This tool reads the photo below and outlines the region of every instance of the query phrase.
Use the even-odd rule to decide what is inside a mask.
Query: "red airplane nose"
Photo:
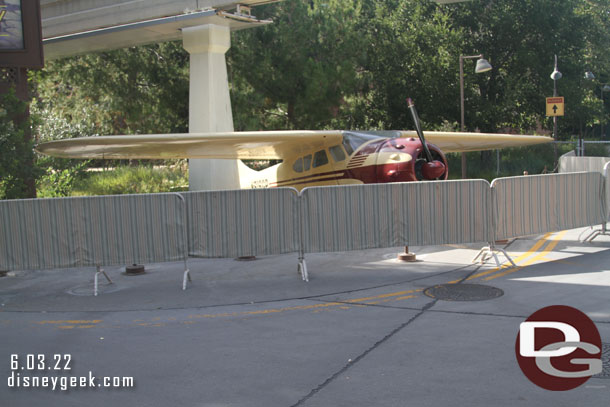
[[[445,165],[441,162],[437,160],[425,163],[422,168],[422,173],[423,177],[427,180],[434,180],[440,177],[444,174],[446,169]]]

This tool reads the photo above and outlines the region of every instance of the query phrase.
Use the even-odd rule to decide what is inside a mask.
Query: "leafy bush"
[[[35,197],[34,181],[41,173],[40,169],[34,164],[33,142],[31,138],[32,119],[27,112],[27,104],[19,100],[13,91],[0,96],[0,199],[10,199],[31,198]]]
[[[122,166],[109,170],[104,170],[97,172],[88,171],[85,176],[76,180],[72,188],[71,195],[76,196],[101,195],[173,192],[188,190],[188,172],[184,166],[163,167],[143,166],[132,167],[126,166]]]

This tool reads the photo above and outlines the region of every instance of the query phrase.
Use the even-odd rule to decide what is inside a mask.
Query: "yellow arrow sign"
[[[564,97],[546,97],[546,116],[564,116]]]

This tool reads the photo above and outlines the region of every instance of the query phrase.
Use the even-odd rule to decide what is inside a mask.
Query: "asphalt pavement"
[[[407,264],[394,259],[401,248],[306,255],[311,282],[302,282],[297,272],[297,254],[266,257],[247,262],[228,259],[188,259],[193,281],[182,291],[182,262],[146,265],[146,274],[129,277],[120,266],[105,268],[113,283],[100,279],[100,295],[93,297],[93,268],[8,272],[0,281],[0,406],[198,406],[202,407],[379,406],[609,406],[610,397],[610,236],[601,236],[590,244],[579,241],[588,230],[580,229],[512,240],[505,247],[518,267],[497,267],[492,260],[484,265],[470,263],[482,245],[457,245],[411,248],[419,261]],[[571,391],[548,391],[529,381],[516,362],[515,344],[520,325],[534,312],[550,305],[574,306],[593,320],[602,338],[604,371]]]

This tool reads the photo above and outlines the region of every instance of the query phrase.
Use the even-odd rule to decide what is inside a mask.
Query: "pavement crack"
[[[378,348],[421,316],[432,309],[439,300],[434,298],[433,300],[425,304],[418,313],[405,322],[400,325],[370,347],[342,368],[330,376],[323,382],[290,407],[296,407],[301,406],[333,382],[344,373],[357,364],[372,352]],[[343,303],[353,305],[361,305],[369,307],[391,308],[396,309],[396,307],[374,304],[332,301],[338,303]],[[457,284],[461,284],[481,269],[483,265],[479,265],[470,273],[459,281]],[[472,265],[462,267],[446,272],[435,274],[439,275],[457,271],[472,266]],[[307,300],[316,301],[313,296]],[[424,278],[419,278],[410,281],[420,280]],[[401,310],[406,308],[397,308]],[[426,275],[426,278],[431,277]]]
[[[316,295],[306,297],[294,298],[300,300],[317,300],[317,299],[329,296],[343,294],[349,294],[376,289],[397,286],[431,278],[442,276],[442,275],[454,273],[474,266],[473,264],[469,264],[464,266],[441,272],[409,279],[399,281],[380,285],[361,288],[351,290],[347,290],[338,292],[328,293]],[[469,276],[478,271],[482,266],[479,265]]]
[[[484,265],[479,265],[471,272],[463,278],[456,283],[457,284],[461,284],[469,279],[479,271],[483,266]]]
[[[325,380],[325,381],[312,390],[305,396],[290,407],[297,407],[302,405],[334,381],[353,366],[354,366],[372,352],[378,348],[399,332],[408,326],[422,315],[429,309],[434,306],[438,300],[434,299],[434,300],[425,305],[421,311],[400,325],[370,347],[338,371]],[[366,304],[364,305],[373,306],[370,304]]]

